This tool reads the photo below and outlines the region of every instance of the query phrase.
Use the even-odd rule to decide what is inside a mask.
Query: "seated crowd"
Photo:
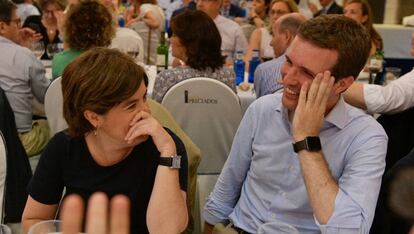
[[[205,233],[369,233],[376,214],[377,201],[386,203],[408,225],[404,231],[414,223],[412,178],[414,171],[413,151],[394,165],[385,165],[388,137],[384,129],[370,114],[401,112],[414,107],[414,70],[385,86],[361,83],[357,79],[370,57],[384,48],[382,38],[373,27],[371,7],[366,0],[345,0],[342,8],[333,0],[320,0],[321,9],[292,0],[258,0],[248,1],[210,0],[177,0],[162,6],[154,0],[132,0],[128,2],[103,0],[38,0],[34,3],[14,3],[9,0],[0,0],[0,87],[7,97],[2,107],[10,105],[18,136],[28,158],[40,155],[39,162],[27,187],[27,200],[20,210],[23,233],[27,233],[33,225],[45,220],[62,219],[62,233],[180,233],[193,231],[195,176],[189,165],[198,165],[199,150],[166,110],[160,104],[168,91],[181,81],[199,77],[207,77],[224,83],[237,94],[236,73],[232,68],[236,51],[243,51],[247,71],[253,50],[258,49],[262,62],[255,71],[253,89],[257,98],[246,110],[236,133],[226,162],[212,191],[201,210]],[[51,136],[46,116],[34,116],[33,99],[44,104],[46,89],[56,78],[62,85],[63,107],[62,114],[68,128]],[[170,67],[158,73],[151,88],[146,69],[158,63],[157,50],[164,32],[169,32]],[[31,50],[36,42],[43,45],[45,51],[38,57]],[[47,48],[54,44],[64,49],[52,55]],[[120,44],[120,37],[130,37],[131,45]],[[133,46],[141,49],[133,55],[127,53]],[[254,29],[251,34],[244,31],[246,25]],[[411,52],[414,57],[414,33]]]

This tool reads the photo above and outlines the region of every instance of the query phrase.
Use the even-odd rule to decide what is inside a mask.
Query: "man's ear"
[[[0,36],[4,35],[4,32],[6,24],[5,22],[0,21]]]
[[[350,76],[343,78],[336,82],[335,83],[333,88],[333,92],[338,95],[346,91],[346,89],[350,86],[351,86],[354,81],[354,77],[353,76]]]
[[[101,125],[102,125],[102,121],[103,121],[101,116],[94,112],[89,110],[85,110],[83,114],[86,120],[87,119],[90,123],[90,124],[97,128]]]

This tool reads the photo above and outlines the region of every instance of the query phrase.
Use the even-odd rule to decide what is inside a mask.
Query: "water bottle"
[[[259,51],[258,49],[254,49],[253,52],[252,58],[249,63],[249,72],[248,81],[249,83],[253,83],[254,81],[254,73],[258,65],[260,64]]]
[[[118,19],[118,26],[122,28],[123,27],[125,27],[125,20],[123,14],[118,14],[117,21]]]
[[[234,62],[234,71],[236,75],[236,86],[237,86],[244,81],[244,78],[245,64],[243,60],[243,51],[237,51],[236,54],[236,59]]]

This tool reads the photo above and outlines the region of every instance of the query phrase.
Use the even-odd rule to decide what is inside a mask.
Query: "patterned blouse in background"
[[[235,78],[235,74],[233,70],[224,66],[220,69],[216,69],[213,73],[211,67],[201,71],[188,67],[179,67],[177,68],[165,70],[159,73],[156,78],[153,93],[153,99],[160,103],[167,92],[172,86],[184,80],[197,77],[206,77],[218,80],[226,84],[236,93]]]

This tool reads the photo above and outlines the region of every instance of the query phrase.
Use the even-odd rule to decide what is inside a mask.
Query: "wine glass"
[[[36,41],[31,44],[30,48],[38,59],[40,59],[44,53],[45,52],[45,48],[43,42],[41,41]]]
[[[57,233],[61,233],[61,223],[63,223],[59,220],[44,220],[46,221],[42,221],[35,224],[29,228],[28,234],[46,234]]]
[[[60,50],[57,44],[55,43],[51,43],[47,45],[46,50],[47,54],[50,59],[53,59],[54,55],[60,52]]]
[[[369,82],[370,84],[375,83],[379,83],[378,76],[377,78],[378,74],[382,71],[382,65],[383,61],[381,59],[371,58],[368,65],[369,75]]]

